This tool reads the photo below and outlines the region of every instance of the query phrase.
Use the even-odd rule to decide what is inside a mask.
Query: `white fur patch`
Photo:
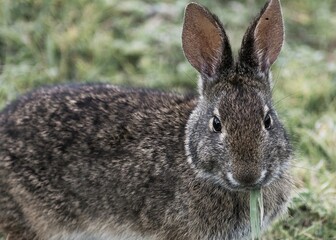
[[[227,175],[227,177],[230,183],[234,186],[239,186],[240,185],[234,178],[231,172],[228,172]]]
[[[268,170],[262,170],[261,175],[257,182],[258,183],[263,181],[266,175],[267,171]]]
[[[187,162],[190,164],[194,163],[192,161],[192,159],[189,155],[187,158]]]
[[[224,142],[225,139],[227,134],[226,133],[224,129],[222,127],[222,131],[219,136],[220,137],[220,141],[223,142]]]
[[[213,114],[218,117],[220,116],[218,108],[214,108]]]
[[[266,115],[269,110],[269,108],[266,104],[264,107],[264,114]]]

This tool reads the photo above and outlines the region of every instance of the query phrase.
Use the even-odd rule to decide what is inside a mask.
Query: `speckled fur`
[[[224,29],[215,16],[199,5],[190,4],[189,8],[206,15],[223,33],[225,44],[222,58],[211,63],[211,71],[200,71],[202,84],[199,96],[174,94],[151,90],[120,88],[104,84],[88,84],[45,87],[26,94],[7,106],[0,115],[0,229],[8,234],[10,240],[65,240],[111,239],[200,240],[243,239],[249,237],[249,187],[232,185],[228,175],[248,181],[261,174],[262,169],[268,169],[264,180],[256,185],[262,187],[265,211],[263,222],[264,228],[277,216],[284,212],[290,198],[292,179],[288,171],[288,163],[291,157],[291,147],[284,129],[279,121],[272,104],[269,71],[259,71],[258,58],[251,50],[251,46],[246,41],[268,5],[278,1],[270,0],[245,36],[239,61],[234,63]],[[221,120],[223,130],[221,134],[212,132],[208,125],[215,112]],[[267,132],[263,128],[264,109],[269,109],[273,120],[273,129]],[[208,74],[216,69],[215,75],[209,77]]]

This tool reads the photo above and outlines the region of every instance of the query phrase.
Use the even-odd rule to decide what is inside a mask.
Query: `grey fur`
[[[86,239],[174,239],[197,240],[241,239],[249,237],[249,190],[258,187],[262,187],[265,211],[263,222],[264,228],[277,216],[285,211],[291,193],[292,179],[287,169],[292,150],[286,133],[279,120],[272,104],[269,69],[259,68],[252,41],[246,41],[254,37],[245,36],[242,46],[242,60],[234,63],[224,30],[217,17],[201,6],[191,3],[186,10],[191,14],[195,11],[206,16],[225,37],[225,47],[215,50],[223,52],[221,59],[216,59],[205,73],[207,62],[202,62],[205,68],[200,69],[202,85],[199,96],[184,95],[148,90],[119,88],[105,84],[90,84],[57,86],[38,89],[21,97],[7,106],[0,115],[0,229],[8,234],[9,240]],[[254,28],[265,10],[278,0],[270,0],[254,22],[246,34],[252,34]],[[213,132],[212,121],[214,114],[221,120],[222,132]],[[272,119],[272,128],[267,131],[264,126],[264,118],[268,111]],[[248,51],[252,60],[246,59]],[[198,64],[197,59],[187,59]],[[206,74],[215,70],[211,77]]]

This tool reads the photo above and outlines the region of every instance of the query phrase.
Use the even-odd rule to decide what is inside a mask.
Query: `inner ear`
[[[269,68],[276,60],[281,50],[284,40],[284,27],[281,9],[281,6],[279,0],[269,0],[264,7],[261,12],[259,16],[254,20],[244,36],[242,45],[239,56],[239,60],[244,63],[252,67],[256,67],[262,72],[268,72]]]
[[[182,46],[186,57],[193,67],[203,76],[212,77],[218,73],[222,65],[226,65],[230,66],[232,62],[232,54],[228,39],[222,26],[217,17],[209,12],[206,8],[194,3],[190,3],[186,8],[182,36]]]
[[[283,44],[284,38],[284,31],[283,22],[280,3],[279,1],[270,1],[268,6],[258,22],[254,33],[254,37],[256,40],[256,50],[259,52],[260,56],[258,56],[260,60],[263,65],[261,65],[262,70],[267,68],[273,64],[276,60],[281,50]]]

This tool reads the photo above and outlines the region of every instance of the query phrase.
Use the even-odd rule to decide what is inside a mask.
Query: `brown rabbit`
[[[279,0],[269,0],[248,29],[244,37],[237,62],[233,58],[228,38],[220,21],[205,8],[193,2],[186,7],[182,38],[185,56],[200,75],[200,87],[199,96],[181,95],[150,90],[126,89],[103,84],[66,85],[39,89],[21,97],[7,106],[0,115],[0,229],[6,233],[9,240],[108,239],[164,239],[201,240],[244,239],[250,237],[249,206],[249,193],[251,189],[262,188],[264,205],[263,230],[276,217],[285,211],[292,189],[291,177],[288,170],[292,152],[288,137],[278,118],[271,99],[271,77],[270,68],[277,58],[284,41],[284,31],[281,9]]]

